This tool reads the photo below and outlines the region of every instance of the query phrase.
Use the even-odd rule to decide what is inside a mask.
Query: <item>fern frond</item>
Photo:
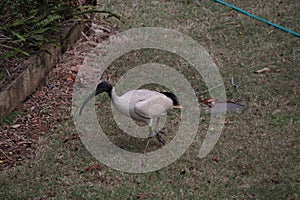
[[[4,58],[9,58],[15,56],[20,53],[26,56],[30,56],[31,55],[27,52],[19,48],[14,48],[11,50],[3,53],[2,56]]]
[[[12,31],[10,32],[20,40],[17,41],[22,42],[26,41],[26,37],[22,35],[21,34],[14,31]]]
[[[36,29],[37,28],[46,27],[48,25],[54,22],[54,21],[58,21],[58,20],[63,18],[62,16],[55,14],[53,15],[51,15],[34,25]]]

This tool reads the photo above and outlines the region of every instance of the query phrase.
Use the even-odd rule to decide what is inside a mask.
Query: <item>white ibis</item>
[[[160,117],[166,113],[166,111],[172,108],[181,108],[178,99],[175,94],[168,92],[160,92],[143,89],[133,90],[127,92],[121,96],[118,96],[115,91],[115,88],[111,84],[106,81],[102,81],[102,82],[98,84],[96,90],[85,99],[80,109],[79,114],[81,115],[83,109],[86,104],[94,97],[104,92],[106,92],[110,97],[113,104],[119,112],[137,121],[141,121],[147,123],[149,129],[149,133],[147,143],[145,148],[144,153],[146,153],[149,143],[149,139],[153,136],[153,122],[155,119],[157,120],[155,130],[155,134],[158,140],[162,144],[166,143],[161,136],[158,127]]]

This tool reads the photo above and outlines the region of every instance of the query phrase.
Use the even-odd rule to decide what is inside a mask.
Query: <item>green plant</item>
[[[36,0],[21,0],[15,1],[9,0],[5,0],[0,3],[0,14],[1,18],[0,27],[0,52],[2,58],[9,58],[21,54],[27,56],[41,48],[46,43],[50,43],[58,45],[53,37],[54,33],[58,32],[66,21],[75,17],[80,17],[87,13],[96,12],[106,13],[112,16],[118,17],[110,12],[99,10],[93,6],[78,6],[75,1],[68,0],[58,1],[44,0],[40,1]]]
[[[13,122],[16,118],[17,117],[21,115],[22,114],[16,111],[15,111],[11,113],[1,121],[0,120],[0,125],[3,124],[9,124],[9,125],[13,124]]]

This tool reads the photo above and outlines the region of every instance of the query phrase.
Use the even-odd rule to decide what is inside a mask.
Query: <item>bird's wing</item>
[[[159,93],[154,93],[150,96],[149,96],[143,100],[138,101],[134,106],[134,110],[136,113],[137,114],[145,118],[154,118],[160,116],[164,113],[169,109],[172,108],[173,103],[171,99],[170,99],[164,95]]]

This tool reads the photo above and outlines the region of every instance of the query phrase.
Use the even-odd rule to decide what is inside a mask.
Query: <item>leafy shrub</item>
[[[117,16],[107,11],[100,11],[92,6],[78,6],[74,0],[64,0],[60,1],[56,0],[2,0],[0,3],[0,14],[1,18],[0,25],[0,57],[5,58],[16,56],[20,54],[27,56],[36,51],[39,50],[42,45],[48,42],[58,45],[52,36],[61,29],[61,27],[66,20],[73,18],[76,16],[81,16],[86,13],[91,12],[103,12],[117,17]]]

